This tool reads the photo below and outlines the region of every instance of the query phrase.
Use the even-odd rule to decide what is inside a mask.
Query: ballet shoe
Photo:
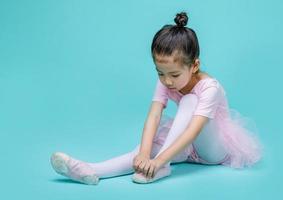
[[[154,182],[162,178],[164,178],[170,175],[171,173],[171,167],[164,167],[160,169],[159,170],[155,176],[153,178],[149,178],[145,176],[141,173],[134,173],[132,176],[132,181],[136,183],[145,184]]]
[[[76,181],[86,184],[90,185],[94,185],[98,184],[99,180],[99,178],[93,171],[90,166],[83,162],[72,158],[68,155],[64,153],[60,152],[56,152],[52,154],[50,161],[53,168],[57,173],[64,176]],[[87,173],[83,172],[82,169],[80,171],[80,167],[86,169]]]

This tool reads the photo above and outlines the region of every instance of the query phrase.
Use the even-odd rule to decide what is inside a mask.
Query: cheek
[[[187,85],[188,81],[189,81],[189,77],[188,76],[184,76],[179,78],[181,79],[178,81],[178,85],[181,89],[182,88]]]

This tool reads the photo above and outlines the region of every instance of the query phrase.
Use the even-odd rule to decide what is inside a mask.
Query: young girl
[[[133,150],[125,154],[102,162],[94,163],[84,162],[61,152],[52,153],[51,164],[56,172],[73,180],[88,184],[97,184],[100,178],[112,177],[135,172],[131,178],[135,183],[149,183],[170,175],[171,171],[170,163],[189,162],[210,165],[223,165],[234,168],[241,168],[255,164],[261,157],[261,145],[256,136],[242,125],[243,118],[239,115],[234,118],[230,112],[223,87],[215,78],[200,70],[199,49],[198,39],[193,29],[185,27],[188,20],[187,13],[183,12],[176,15],[174,20],[177,25],[166,25],[154,35],[151,48],[152,55],[159,78],[157,82],[151,105],[143,130],[141,143]],[[176,117],[172,119],[161,113],[166,108],[168,99],[175,101],[178,106]]]

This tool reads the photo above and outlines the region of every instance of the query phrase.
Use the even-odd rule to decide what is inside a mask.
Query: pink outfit
[[[153,140],[150,158],[153,159],[157,157],[169,147],[185,130],[194,115],[201,115],[209,118],[208,122],[202,129],[196,139],[183,150],[174,156],[168,163],[164,164],[164,168],[156,173],[154,181],[167,176],[170,174],[170,163],[191,162],[202,164],[219,164],[228,166],[234,168],[242,168],[246,166],[250,166],[260,160],[262,147],[255,134],[243,126],[246,121],[242,116],[236,112],[231,112],[228,106],[224,90],[217,80],[213,78],[206,78],[198,82],[189,94],[184,95],[179,92],[168,89],[158,80],[152,101],[158,101],[163,103],[165,109],[169,98],[177,103],[178,107],[177,112],[174,119],[167,116],[163,115]],[[81,181],[83,176],[95,174],[95,177],[104,178],[113,177],[132,173],[134,172],[133,163],[134,157],[140,153],[140,143],[133,150],[124,154],[99,162],[92,163],[83,161],[73,158],[64,166],[55,163],[54,167],[58,172],[66,167],[70,170],[65,176]],[[236,113],[239,115],[230,115]]]
[[[215,78],[206,78],[199,81],[194,87],[189,94],[197,96],[198,100],[197,106],[194,109],[193,115],[199,115],[209,117],[209,122],[203,129],[202,131],[207,133],[201,133],[195,141],[189,146],[187,151],[190,153],[188,160],[205,163],[209,163],[208,159],[213,159],[212,153],[215,149],[215,154],[221,154],[222,150],[222,160],[219,160],[219,164],[225,165],[234,168],[242,168],[246,166],[250,166],[260,160],[262,147],[255,134],[246,128],[244,126],[247,121],[235,110],[229,109],[224,89]],[[166,109],[168,100],[169,99],[173,100],[179,107],[179,102],[185,95],[176,90],[172,90],[164,86],[158,79],[152,101],[156,101],[161,102]],[[160,126],[170,128],[173,121],[172,119],[166,119],[161,122]],[[214,146],[223,145],[223,150],[214,148]],[[213,142],[218,144],[213,146]],[[217,138],[214,142],[213,138]],[[224,152],[226,156],[223,158]],[[189,111],[192,108],[188,108]]]

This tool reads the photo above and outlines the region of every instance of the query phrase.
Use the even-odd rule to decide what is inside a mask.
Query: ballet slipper
[[[161,167],[153,178],[149,178],[145,176],[141,173],[134,173],[132,176],[132,181],[136,183],[138,183],[145,184],[154,182],[162,178],[164,178],[170,175],[171,173],[171,167],[162,167],[162,169]]]
[[[86,163],[75,159],[64,153],[60,152],[56,152],[52,154],[50,161],[53,168],[57,173],[64,176],[76,181],[86,184],[90,185],[94,185],[98,184],[99,180],[99,177],[93,172],[93,168]]]

